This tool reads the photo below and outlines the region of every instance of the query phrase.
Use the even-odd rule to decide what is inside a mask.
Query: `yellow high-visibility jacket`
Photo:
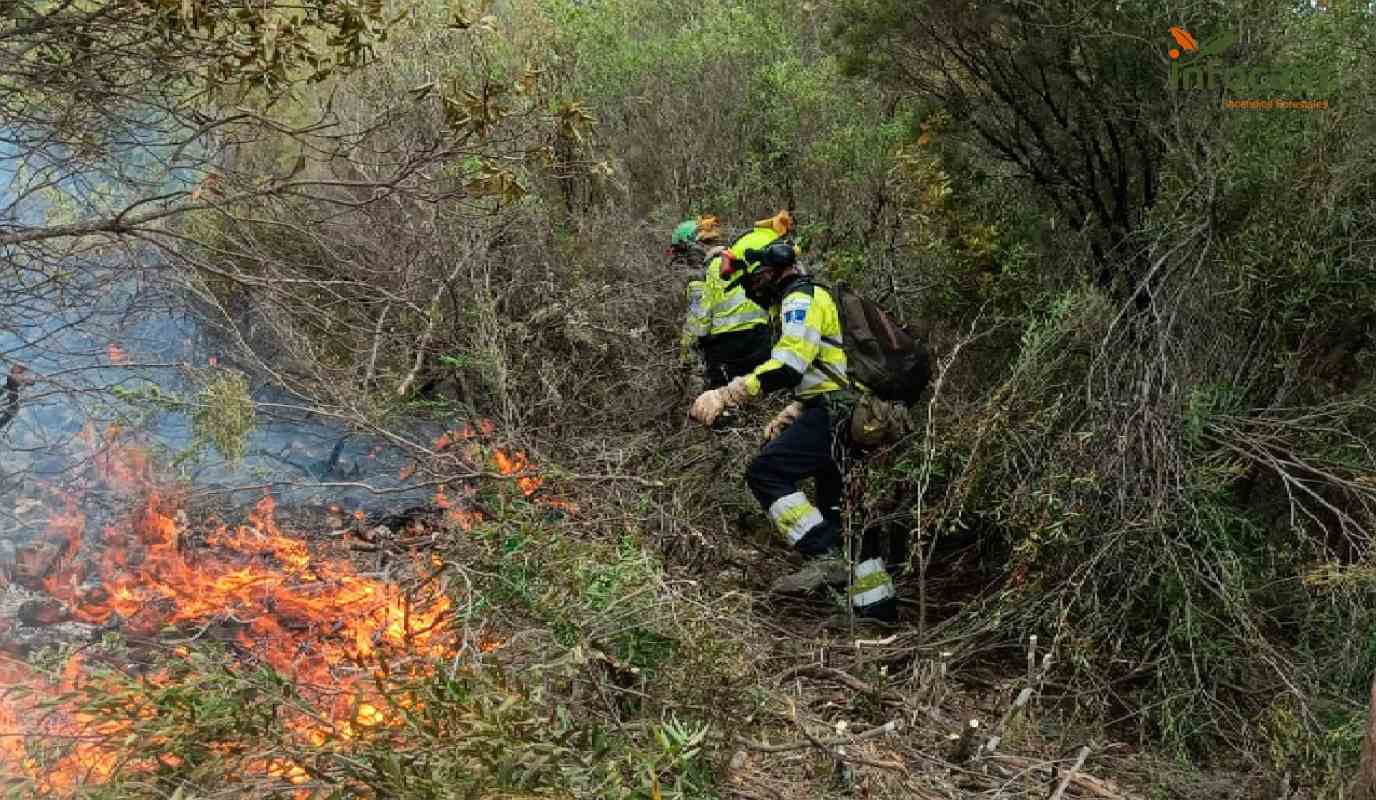
[[[831,373],[843,380],[847,378],[847,362],[842,345],[842,331],[838,309],[834,297],[824,288],[802,280],[787,291],[776,311],[780,324],[780,337],[774,345],[769,359],[757,367],[746,379],[746,391],[753,396],[782,389],[792,389],[796,399],[804,400],[842,389],[843,385],[817,366],[824,363]]]
[[[703,280],[699,315],[701,336],[710,336],[747,330],[755,327],[768,325],[769,317],[766,311],[747,297],[743,286],[728,289],[728,282],[720,278],[721,258],[719,253],[708,260]],[[769,228],[756,228],[735,241],[729,249],[733,258],[743,258],[745,250],[762,248],[779,236]]]
[[[687,297],[687,312],[681,335],[681,345],[682,353],[686,356],[699,338],[706,336],[708,331],[708,323],[703,307],[705,287],[705,279],[696,279],[689,282],[686,289]]]

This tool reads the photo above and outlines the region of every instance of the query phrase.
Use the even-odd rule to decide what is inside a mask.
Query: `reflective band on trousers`
[[[850,591],[852,606],[857,607],[865,607],[895,596],[892,580],[884,568],[882,559],[874,558],[857,563],[853,571],[853,584]]]
[[[797,544],[809,530],[823,523],[823,518],[819,511],[810,503],[802,492],[797,492],[783,496],[776,501],[768,508],[768,515],[790,544]]]

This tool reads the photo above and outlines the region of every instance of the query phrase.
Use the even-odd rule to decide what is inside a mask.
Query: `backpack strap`
[[[794,277],[782,290],[780,296],[780,300],[787,297],[790,293],[800,290],[804,290],[811,296],[812,290],[818,285],[810,276],[801,274]]]
[[[836,382],[845,388],[854,388],[852,382],[841,376],[833,369],[819,359],[814,360],[814,365],[830,379]]]
[[[844,311],[840,297],[840,292],[846,288],[845,282],[838,282],[835,288],[814,282],[814,285],[819,285],[823,287],[832,298],[833,302],[836,307],[843,332],[846,328],[844,316]],[[832,337],[823,336],[820,340],[834,347],[840,348],[843,347],[843,342]],[[828,374],[835,380],[839,379],[836,376]]]

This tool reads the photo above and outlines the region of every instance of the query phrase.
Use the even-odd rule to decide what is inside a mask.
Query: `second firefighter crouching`
[[[721,276],[722,264],[742,257],[746,250],[761,248],[791,233],[794,221],[787,211],[781,211],[773,217],[755,222],[752,230],[737,238],[730,247],[711,246],[717,234],[715,226],[708,229],[714,238],[703,239],[703,226],[698,224],[696,238],[702,245],[703,267],[701,282],[691,281],[688,287],[689,310],[683,328],[683,351],[693,346],[702,357],[705,384],[709,389],[724,386],[733,378],[748,374],[770,357],[769,313],[749,297],[742,286],[730,283]],[[688,223],[683,223],[675,232],[684,231]]]

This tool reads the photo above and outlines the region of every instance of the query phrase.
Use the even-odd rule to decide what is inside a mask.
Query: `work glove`
[[[799,401],[794,401],[783,409],[765,428],[763,433],[764,441],[768,442],[780,434],[800,417],[804,409],[803,404]]]
[[[745,404],[749,399],[745,376],[738,376],[725,386],[702,392],[693,403],[689,411],[689,417],[709,428],[726,408],[736,408]]]

